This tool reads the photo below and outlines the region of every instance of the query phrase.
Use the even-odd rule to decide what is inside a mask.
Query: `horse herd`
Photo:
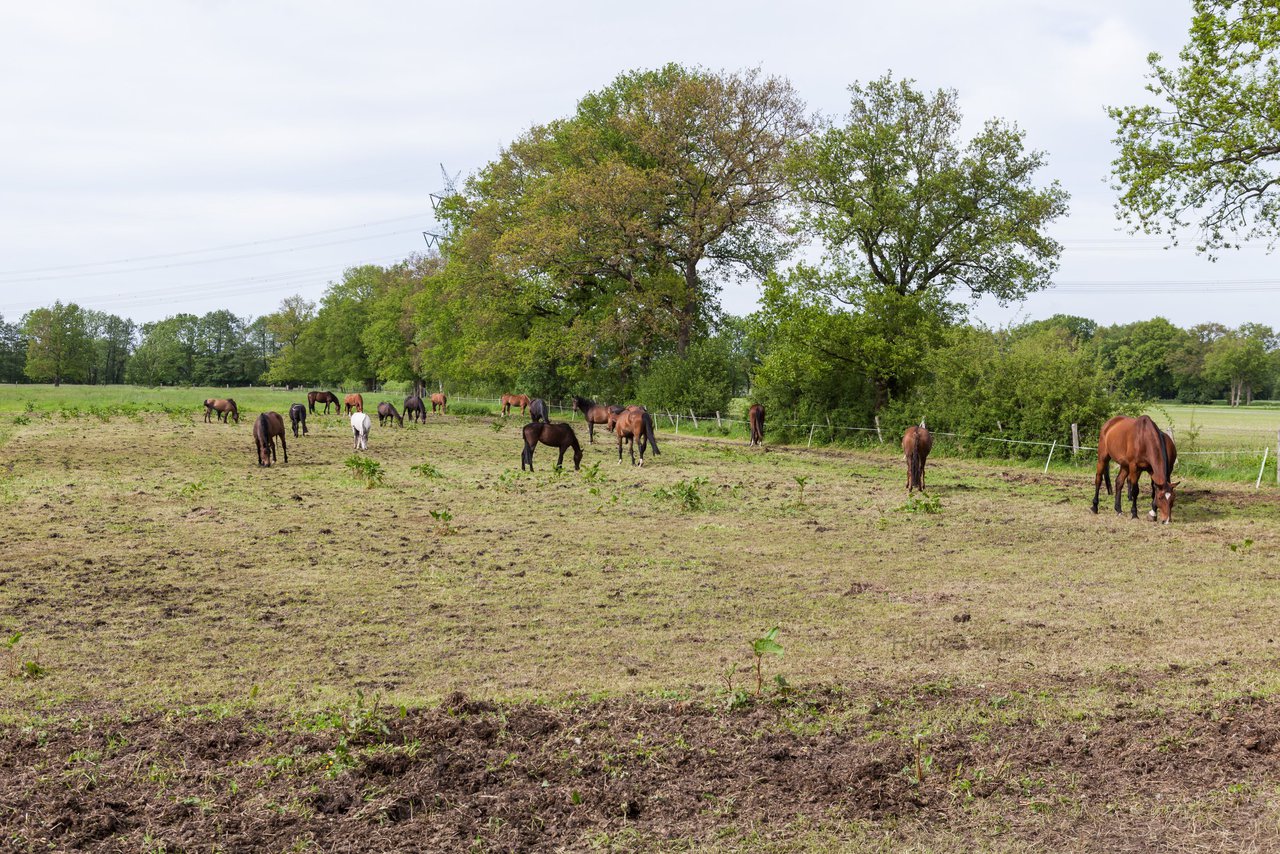
[[[1116,416],[1105,422],[1099,434],[1092,513],[1098,513],[1101,488],[1105,484],[1108,496],[1113,494],[1116,514],[1122,513],[1122,490],[1127,489],[1132,518],[1136,518],[1140,475],[1148,473],[1152,488],[1150,518],[1167,525],[1171,520],[1177,482],[1170,480],[1177,453],[1173,437],[1159,429],[1149,416]],[[582,414],[588,427],[589,443],[594,444],[596,425],[601,425],[616,436],[619,465],[623,458],[623,443],[627,443],[633,465],[643,465],[647,448],[660,455],[651,414],[642,406],[604,405],[585,397],[574,396],[572,410]],[[583,452],[573,427],[567,422],[550,422],[548,405],[542,399],[504,393],[499,400],[504,418],[516,407],[532,420],[522,430],[521,470],[533,470],[533,452],[538,443],[560,450],[556,467],[562,466],[567,451],[573,449],[574,470],[579,470]],[[306,418],[321,406],[327,415],[331,404],[336,414],[350,415],[356,450],[367,450],[370,423],[361,394],[348,394],[342,402],[330,391],[312,391],[307,394],[307,406],[295,402],[290,408],[289,417],[294,437],[307,434]],[[933,443],[933,436],[923,423],[907,428],[901,443],[907,466],[907,491],[925,491],[924,468]],[[269,466],[276,460],[275,439],[279,438],[286,463],[288,459],[283,418],[276,412],[264,412],[255,420],[253,431],[259,466]],[[434,412],[446,413],[447,397],[443,392],[431,394],[426,402],[415,394],[405,398],[402,413],[390,402],[380,402],[376,408],[380,426],[392,420],[403,426],[405,417],[425,423],[427,401]],[[239,422],[239,411],[234,399],[205,399],[204,421]],[[763,444],[765,407],[755,403],[747,411],[751,446]],[[1110,470],[1111,461],[1119,466],[1113,492]]]

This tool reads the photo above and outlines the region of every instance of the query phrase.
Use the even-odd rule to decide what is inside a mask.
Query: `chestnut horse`
[[[416,422],[421,418],[422,422],[425,423],[426,408],[421,398],[414,395],[405,398],[403,405],[404,414],[408,416],[411,422]]]
[[[630,405],[626,406],[616,405],[612,405],[608,407],[609,414],[605,424],[606,428],[609,432],[615,432],[616,424],[619,417],[623,412],[629,411],[644,412],[645,408],[639,405]]]
[[[238,425],[239,417],[237,405],[233,399],[208,399],[204,401],[205,410],[204,421],[210,423],[212,414],[216,412],[220,421],[226,423],[229,415]]]
[[[932,445],[932,436],[926,427],[922,424],[909,427],[905,432],[902,442],[902,446],[908,469],[908,478],[907,483],[909,495],[916,488],[925,493],[924,475],[925,464]]]
[[[349,415],[353,412],[363,412],[363,400],[362,395],[357,393],[345,395],[345,414]]]
[[[549,424],[549,412],[546,402],[540,398],[534,398],[529,405],[529,417],[533,422],[537,422],[541,421]]]
[[[621,411],[621,407],[612,407],[594,402],[589,398],[573,396],[573,410],[583,413],[589,428],[589,444],[594,444],[594,427],[598,424],[607,425],[607,429],[613,429],[610,419],[610,415]]]
[[[642,407],[632,406],[617,414],[613,426],[618,440],[618,463],[622,464],[622,450],[624,438],[628,443],[632,462],[636,466],[635,445],[638,439],[640,447],[640,458],[639,465],[643,466],[646,444],[651,444],[655,455],[661,455],[654,434],[652,415]]]
[[[441,392],[430,394],[430,400],[432,409],[432,413],[435,413],[438,406],[442,414],[447,412],[447,396]]]
[[[752,404],[748,411],[748,421],[750,433],[750,445],[754,446],[758,445],[762,445],[764,436],[764,424],[765,408],[760,404]]]
[[[516,406],[520,407],[522,416],[526,413],[531,402],[529,396],[522,394],[518,395],[504,394],[500,397],[502,408],[501,412],[504,417],[508,415],[512,407]]]
[[[324,414],[329,414],[329,403],[333,404],[336,412],[341,413],[341,408],[340,403],[337,397],[334,393],[327,391],[310,391],[307,396],[309,412],[316,415],[316,404],[320,403],[324,403]]]
[[[562,467],[566,450],[571,447],[574,451],[574,468],[579,471],[583,452],[575,433],[570,424],[564,422],[552,423],[531,422],[523,428],[522,472],[527,464],[528,470],[533,471],[533,457],[535,446],[539,443],[560,449],[556,468]]]
[[[270,466],[277,459],[274,439],[279,436],[281,447],[284,453],[284,462],[288,461],[283,418],[277,413],[273,411],[260,413],[254,424],[253,432],[257,453],[259,466]]]
[[[1164,524],[1170,523],[1177,483],[1171,481],[1171,471],[1176,460],[1176,449],[1172,437],[1160,430],[1148,415],[1137,417],[1115,416],[1103,425],[1099,438],[1097,468],[1095,474],[1095,493],[1091,510],[1098,513],[1100,487],[1105,479],[1108,494],[1112,493],[1109,465],[1113,459],[1119,466],[1114,493],[1116,514],[1122,513],[1122,489],[1127,482],[1131,508],[1131,518],[1137,518],[1138,481],[1143,472],[1149,473],[1153,489],[1150,517]]]
[[[404,421],[403,417],[390,402],[380,402],[377,406],[377,411],[380,425],[384,425],[388,419],[393,419],[397,421],[399,426],[403,427]]]
[[[291,405],[289,412],[292,430],[296,439],[299,435],[299,425],[303,435],[308,434],[306,422],[307,410],[305,406],[299,403]]]

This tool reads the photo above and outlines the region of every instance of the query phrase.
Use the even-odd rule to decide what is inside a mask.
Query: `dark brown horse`
[[[571,447],[574,451],[574,470],[579,470],[583,452],[573,428],[566,422],[551,423],[532,422],[523,427],[522,472],[527,464],[528,470],[533,471],[533,455],[535,447],[539,443],[560,449],[556,468],[562,467],[566,450]]]
[[[296,439],[299,435],[299,425],[303,435],[309,434],[306,423],[307,409],[303,404],[297,403],[290,406],[289,414],[292,430]]]
[[[628,443],[632,462],[636,466],[635,444],[638,440],[640,447],[640,458],[639,465],[643,466],[646,445],[651,443],[654,455],[661,455],[654,433],[652,415],[642,407],[632,406],[617,414],[613,426],[618,442],[618,460],[621,465],[624,438]]]
[[[534,398],[529,405],[529,416],[532,421],[536,422],[540,421],[549,423],[549,412],[546,402],[540,398]]]
[[[287,449],[283,419],[278,413],[271,411],[260,414],[254,423],[253,432],[258,458],[259,466],[269,466],[277,459],[274,438],[279,437],[284,456],[284,460],[287,464]]]
[[[748,411],[748,420],[750,435],[750,446],[762,445],[764,436],[765,424],[765,408],[760,404],[752,404]]]
[[[902,442],[902,446],[908,469],[907,485],[909,494],[915,489],[925,492],[924,474],[926,461],[932,446],[932,436],[925,426],[922,424],[909,427],[905,432]]]
[[[620,412],[620,408],[597,403],[589,398],[573,396],[573,409],[583,414],[588,425],[589,431],[589,444],[594,443],[594,427],[598,424],[607,425],[607,429],[612,429],[610,418],[611,413],[616,415],[615,409]]]
[[[421,398],[414,395],[405,398],[403,405],[404,414],[409,417],[411,422],[416,422],[420,419],[425,423],[426,408]]]
[[[501,395],[502,415],[507,416],[513,406],[519,406],[522,416],[526,413],[531,402],[529,396],[522,394],[518,395],[506,394]]]
[[[399,426],[403,427],[404,421],[403,417],[390,402],[380,402],[377,406],[377,411],[380,425],[384,425],[388,419],[393,419],[397,421]]]
[[[442,414],[447,412],[447,396],[441,392],[430,394],[430,400],[432,409],[432,413],[435,413],[438,406]]]
[[[354,412],[364,412],[362,395],[356,393],[346,395],[345,400],[345,414],[351,415]]]
[[[334,393],[327,391],[310,391],[307,396],[309,412],[316,415],[316,404],[324,404],[324,414],[329,414],[329,404],[334,404],[336,413],[341,414],[341,406],[338,398]]]
[[[1112,493],[1109,465],[1114,460],[1119,466],[1114,492],[1116,513],[1122,513],[1122,489],[1127,483],[1131,507],[1131,518],[1137,518],[1138,481],[1143,472],[1148,472],[1153,486],[1151,518],[1165,524],[1170,523],[1177,483],[1171,481],[1171,472],[1176,459],[1176,449],[1172,437],[1162,432],[1150,417],[1144,415],[1137,418],[1117,415],[1103,425],[1099,438],[1097,468],[1095,474],[1095,493],[1091,510],[1098,513],[1100,489],[1105,479],[1108,494]]]
[[[204,401],[205,410],[204,421],[210,423],[212,415],[216,412],[219,420],[226,424],[229,416],[235,423],[239,424],[239,416],[237,404],[234,399],[227,399],[208,399]]]

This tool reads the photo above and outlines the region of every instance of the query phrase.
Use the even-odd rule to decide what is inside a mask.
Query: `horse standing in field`
[[[421,397],[414,395],[405,398],[403,405],[404,414],[409,417],[411,422],[416,422],[420,418],[425,424],[426,409]]]
[[[377,412],[380,426],[385,425],[386,420],[396,420],[402,428],[404,424],[403,417],[390,402],[380,402],[377,406]]]
[[[317,414],[316,404],[324,404],[324,414],[329,414],[329,405],[333,404],[336,412],[341,413],[341,408],[340,403],[337,397],[334,393],[327,391],[312,391],[308,393],[308,407],[311,414]]]
[[[346,414],[350,415],[353,412],[363,412],[363,400],[362,395],[357,393],[346,395],[345,400]]]
[[[612,411],[615,407],[599,404],[589,398],[573,396],[573,409],[583,414],[589,429],[589,444],[594,444],[594,428],[597,424],[608,425],[607,429],[612,429],[609,415],[617,413]]]
[[[303,435],[309,434],[306,423],[307,409],[303,404],[296,403],[290,406],[289,415],[293,434],[296,439],[299,435],[299,425]]]
[[[355,442],[355,451],[367,450],[368,435],[371,427],[371,420],[368,415],[362,412],[357,412],[351,415],[350,422],[353,430]]]
[[[638,439],[640,447],[640,458],[639,465],[643,466],[646,445],[651,443],[654,455],[661,455],[654,433],[652,415],[642,407],[632,406],[617,414],[613,426],[618,440],[618,463],[622,464],[622,451],[624,438],[628,443],[632,462],[636,466],[635,446]]]
[[[922,424],[908,427],[901,442],[908,469],[907,485],[909,494],[915,489],[925,492],[924,476],[925,464],[932,447],[932,436],[926,427]]]
[[[288,461],[283,418],[277,412],[271,411],[259,414],[254,424],[253,431],[259,466],[270,466],[277,459],[274,440],[278,436],[284,455],[284,462]]]
[[[523,428],[522,472],[527,464],[528,470],[533,471],[533,455],[536,444],[540,443],[560,449],[556,468],[561,467],[567,448],[573,448],[575,471],[580,469],[580,464],[583,452],[571,425],[567,423],[531,422]]]
[[[447,396],[441,392],[430,394],[430,399],[432,410],[432,414],[436,412],[438,406],[442,414],[447,413]]]
[[[535,398],[529,403],[528,410],[531,421],[550,423],[547,404],[540,398]]]
[[[235,423],[239,424],[239,416],[237,404],[233,399],[208,399],[204,401],[205,410],[204,421],[207,423],[211,421],[211,416],[216,412],[219,420],[226,424],[229,416]]]
[[[748,411],[748,420],[750,436],[750,445],[754,446],[763,444],[765,425],[765,408],[760,404],[752,404]]]
[[[630,405],[626,406],[616,405],[612,405],[607,407],[609,414],[605,423],[606,429],[610,432],[615,432],[616,424],[618,418],[623,412],[632,411],[641,412],[645,411],[645,407],[638,405]]]
[[[1091,510],[1097,514],[1101,484],[1105,480],[1108,494],[1112,493],[1109,466],[1113,459],[1119,466],[1114,493],[1116,514],[1122,513],[1122,489],[1127,482],[1131,508],[1131,518],[1137,518],[1138,482],[1143,471],[1149,473],[1153,489],[1150,517],[1164,524],[1170,523],[1177,483],[1171,481],[1171,472],[1176,459],[1176,447],[1171,436],[1161,431],[1148,415],[1137,417],[1117,416],[1107,421],[1100,432],[1097,455],[1098,459],[1095,475],[1095,493]]]
[[[506,394],[501,395],[502,415],[506,417],[514,405],[520,407],[522,415],[526,414],[531,402],[529,396],[522,394],[518,395]]]

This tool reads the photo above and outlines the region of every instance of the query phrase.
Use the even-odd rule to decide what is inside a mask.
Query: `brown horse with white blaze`
[[[902,442],[902,446],[908,469],[907,485],[909,494],[915,489],[925,492],[924,476],[925,464],[932,447],[932,436],[926,427],[922,424],[909,427],[905,432]]]
[[[1112,460],[1119,466],[1114,493],[1116,514],[1122,513],[1122,488],[1127,484],[1131,507],[1131,518],[1137,518],[1138,481],[1143,472],[1148,472],[1153,485],[1152,506],[1148,516],[1164,524],[1170,523],[1177,483],[1171,481],[1171,472],[1176,459],[1176,447],[1171,436],[1161,431],[1148,415],[1138,417],[1116,416],[1104,423],[1099,437],[1097,468],[1095,474],[1095,494],[1091,508],[1094,513],[1098,512],[1101,485],[1105,480],[1108,494],[1112,494],[1109,466]]]

